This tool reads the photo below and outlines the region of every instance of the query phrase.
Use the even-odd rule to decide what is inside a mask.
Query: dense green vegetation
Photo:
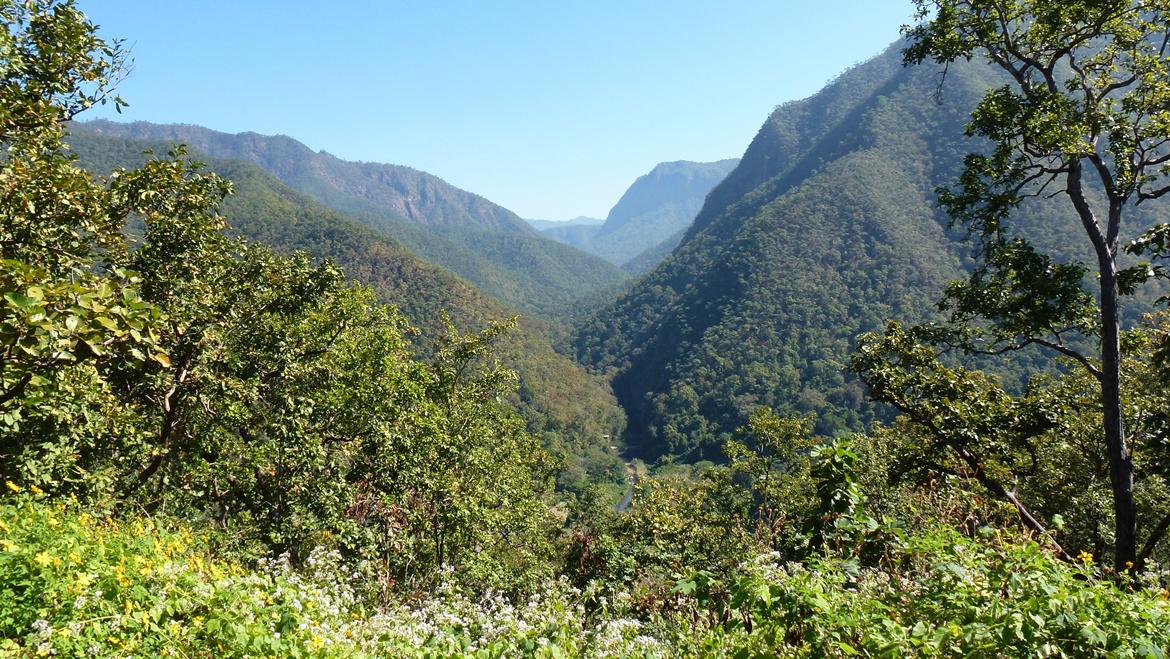
[[[224,200],[223,210],[230,219],[230,232],[286,252],[300,250],[343,266],[345,273],[371,287],[381,302],[394,305],[420,333],[411,341],[424,356],[445,332],[444,313],[459,327],[477,328],[516,315],[516,311],[483,294],[454,275],[421,260],[392,239],[324,207],[291,190],[258,167],[241,161],[211,160],[206,164],[233,183],[233,194]],[[564,462],[559,481],[567,490],[578,491],[592,480],[621,481],[624,470],[603,436],[620,434],[624,416],[602,378],[591,375],[552,348],[554,330],[539,319],[524,316],[515,328],[497,339],[493,352],[504,366],[517,372],[519,379],[514,399],[530,430],[542,437],[546,446]],[[111,172],[117,167],[140,166],[154,153],[164,153],[171,145],[101,136],[82,131],[69,136],[71,151],[80,157],[79,163],[95,172]]]
[[[843,371],[853,338],[861,331],[880,329],[888,318],[924,319],[944,282],[962,272],[962,260],[951,248],[942,223],[933,208],[933,187],[956,172],[950,153],[958,157],[965,110],[984,86],[975,66],[955,66],[948,78],[947,104],[940,106],[932,100],[936,81],[931,72],[902,69],[897,48],[848,72],[816,96],[778,108],[754,140],[737,168],[714,191],[680,246],[633,289],[581,330],[575,343],[581,360],[613,374],[615,391],[630,417],[629,438],[644,456],[675,454],[691,459],[718,456],[721,444],[760,404],[818,416],[821,433],[863,428],[877,417],[861,385]]]
[[[685,228],[668,237],[656,245],[648,248],[625,263],[622,269],[631,275],[636,276],[643,274],[651,270],[667,258],[682,241],[686,233]]]
[[[1007,82],[983,62],[958,60],[950,65],[939,97],[939,66],[902,67],[900,43],[879,56],[846,72],[813,97],[780,106],[764,124],[738,166],[712,193],[681,244],[664,262],[578,331],[575,344],[579,360],[613,376],[614,390],[629,416],[628,441],[644,458],[673,454],[685,460],[717,457],[722,443],[761,405],[817,416],[819,433],[866,429],[874,420],[892,418],[891,411],[869,402],[863,385],[845,368],[857,334],[884,329],[888,318],[911,323],[939,317],[935,304],[947,283],[972,267],[972,252],[959,226],[949,231],[949,218],[937,207],[935,188],[951,183],[960,172],[964,155],[979,143],[963,134],[970,112],[989,87]],[[1026,235],[1058,260],[1091,257],[1082,239],[1080,221],[1055,199],[1029,199],[1010,235]],[[1021,388],[1029,372],[1044,368],[1046,357],[1018,355],[996,367]],[[1135,238],[1142,228],[1166,220],[1166,208],[1150,205],[1137,208],[1123,239]],[[1127,320],[1136,322],[1154,295],[1128,310]]]
[[[416,330],[401,310],[439,309],[413,292],[477,297],[457,279],[414,259],[397,244],[322,210],[251,165],[222,161],[238,185],[191,162],[182,150],[130,162],[102,177],[83,167],[64,145],[69,119],[110,95],[126,57],[119,44],[104,43],[70,0],[0,1],[0,144],[0,421],[0,656],[475,656],[592,657],[1053,656],[1166,657],[1170,652],[1170,461],[1165,440],[1170,414],[1170,318],[1155,314],[1119,334],[1123,420],[1133,467],[1133,511],[1144,544],[1129,562],[1110,462],[1101,371],[1073,345],[1060,346],[1067,363],[1016,387],[938,352],[980,331],[996,339],[1091,309],[1098,299],[1039,295],[1081,284],[1076,266],[1046,261],[1014,235],[996,250],[976,250],[973,279],[947,288],[948,323],[907,326],[894,320],[860,338],[849,368],[901,417],[863,433],[817,434],[819,419],[753,405],[742,426],[713,449],[703,427],[690,440],[716,461],[631,463],[633,506],[618,513],[604,489],[584,487],[567,498],[553,488],[557,462],[511,398],[518,378],[495,358],[515,322],[489,319],[467,331],[441,316]],[[1031,24],[1115,35],[1106,46],[1153,25],[1170,35],[1170,6],[989,0],[947,4],[930,27],[943,42],[955,31],[948,8],[1046,10]],[[927,228],[894,244],[913,250],[901,259],[859,229],[899,230],[897,216],[844,219],[835,237],[866,245],[878,292],[896,289],[890,269],[924,258]],[[796,222],[814,238],[819,181],[813,176],[794,195],[766,202],[764,216]],[[1168,230],[1159,225],[1132,245],[1153,260],[1137,273],[1159,276],[1170,253]],[[891,192],[874,193],[875,175],[840,193],[859,210],[897,211]],[[370,285],[352,281],[329,256],[347,257]],[[718,220],[692,232],[682,249],[714,235]],[[774,237],[749,221],[750,239],[775,249]],[[861,176],[868,155],[848,150]]]
[[[676,234],[687,229],[700,209],[706,196],[739,162],[735,158],[708,163],[681,161],[660,163],[652,171],[636,180],[613,207],[604,223],[599,226],[584,224],[569,224],[541,227],[542,233],[554,239],[598,255],[635,273],[643,272],[656,263],[638,266],[631,270],[625,266],[640,255],[645,262],[651,255],[661,253],[663,258],[671,250],[647,252]]]
[[[93,134],[164,144],[184,143],[197,153],[224,161],[249,161],[277,177],[284,184],[323,205],[389,235],[421,257],[463,277],[478,288],[520,310],[554,320],[571,311],[575,299],[622,281],[623,271],[602,259],[544,238],[515,214],[479,196],[459,189],[430,174],[402,166],[344,161],[325,153],[315,153],[292,138],[248,133],[232,135],[195,126],[95,121],[73,127],[78,137]]]

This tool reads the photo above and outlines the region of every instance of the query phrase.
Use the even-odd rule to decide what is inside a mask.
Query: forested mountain
[[[651,270],[665,259],[681,242],[686,233],[687,229],[682,229],[659,243],[645,250],[622,265],[623,270],[634,276],[643,274]]]
[[[320,258],[328,258],[344,268],[345,274],[373,287],[383,302],[394,304],[422,333],[417,342],[423,352],[443,331],[442,314],[447,313],[458,328],[466,331],[517,315],[516,310],[484,294],[453,274],[420,259],[395,240],[321,205],[291,189],[255,165],[238,160],[209,159],[193,152],[208,168],[234,182],[234,193],[225,200],[223,211],[234,233],[283,251],[302,250]],[[583,463],[597,469],[615,462],[602,435],[617,434],[625,421],[607,384],[551,348],[551,328],[542,320],[522,315],[518,327],[502,337],[496,353],[504,365],[519,373],[518,406],[532,431],[539,433],[554,452],[569,458],[563,478],[575,483],[584,479]],[[69,137],[69,144],[84,166],[98,172],[141,165],[147,150],[163,155],[170,146],[166,143],[127,139],[80,130]]]
[[[953,61],[945,77],[933,66],[902,70],[897,48],[845,74],[814,98],[777,108],[732,176],[710,195],[694,226],[643,251],[628,268],[671,254],[649,274],[577,297],[564,321],[593,317],[575,337],[577,351],[605,373],[590,375],[549,347],[570,337],[544,320],[494,321],[514,311],[386,234],[317,203],[253,162],[170,148],[170,143],[70,130],[71,117],[115,96],[130,63],[122,41],[107,42],[72,0],[0,0],[0,149],[0,655],[18,657],[887,657],[1165,657],[1170,646],[1170,392],[1168,295],[1153,307],[1130,295],[1170,280],[1169,161],[1170,9],[1150,2],[919,0],[920,24],[905,29],[908,62]],[[427,225],[399,219],[417,241],[475,241],[488,265],[494,238],[542,240],[507,227]],[[602,376],[613,376],[643,457],[623,464],[610,440],[625,420]],[[897,420],[848,431],[881,414],[841,371],[846,360],[871,396],[900,411]],[[961,128],[977,96],[970,133],[995,143],[995,157],[969,156]],[[991,370],[1001,352],[1040,346],[1059,354]],[[901,320],[929,317],[943,280],[962,273],[937,306],[946,322],[909,326]],[[953,236],[932,201],[961,167],[961,189],[939,194],[939,206],[959,224]],[[975,62],[985,55],[1015,77],[1003,84]],[[1063,70],[1077,84],[1032,85],[1030,75],[1057,79]],[[1126,313],[1162,311],[1126,328]],[[1006,6],[1014,20],[986,20]]]
[[[640,177],[631,185],[612,209],[601,227],[582,224],[537,227],[547,236],[598,255],[616,264],[623,265],[644,253],[657,254],[662,250],[647,252],[688,227],[702,206],[707,193],[725,177],[739,162],[736,158],[706,163],[682,161],[660,163],[649,173]],[[647,266],[642,266],[634,271],[644,271]]]
[[[973,144],[961,137],[971,110],[984,91],[998,80],[983,63],[954,63],[943,80],[937,67],[903,68],[899,43],[881,55],[846,72],[813,97],[778,107],[760,130],[737,167],[712,192],[677,250],[619,300],[582,327],[574,341],[581,361],[613,374],[615,392],[630,416],[630,439],[643,455],[680,454],[692,459],[719,456],[719,446],[760,405],[817,416],[820,433],[863,428],[881,412],[867,401],[863,387],[843,369],[857,334],[882,328],[889,319],[921,320],[931,315],[945,283],[965,271],[962,242],[947,234],[946,220],[935,206],[937,187],[952,182]],[[1068,256],[1080,223],[1042,199],[1028,205],[1027,235],[1045,250]]]
[[[120,123],[98,120],[75,125],[72,131],[170,143],[183,143],[212,158],[251,162],[271,173],[289,187],[330,208],[396,238],[420,256],[462,276],[482,290],[522,310],[553,317],[563,312],[576,298],[622,281],[623,271],[600,259],[545,238],[512,212],[481,197],[455,187],[428,173],[397,165],[345,161],[324,152],[316,152],[288,136],[264,136],[254,133],[228,134],[193,125],[161,125],[144,122]]]

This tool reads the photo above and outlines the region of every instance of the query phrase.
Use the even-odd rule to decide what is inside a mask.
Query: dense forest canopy
[[[658,462],[629,461],[627,501],[613,505],[621,418],[596,381],[551,353],[545,328],[515,320],[510,309],[375,229],[318,205],[250,162],[195,159],[187,148],[70,132],[73,118],[99,103],[124,104],[113,89],[127,68],[123,44],[103,40],[73,0],[0,1],[0,401],[0,652],[6,656],[641,656],[1166,656],[1170,651],[1170,454],[1170,321],[1156,285],[1170,251],[1163,207],[1170,4],[1132,0],[920,0],[921,19],[891,51],[848,72],[812,99],[779,107],[666,261],[576,333],[576,352],[610,376],[632,419],[631,449]],[[928,56],[949,64],[947,102],[940,106]],[[1108,306],[1110,290],[1133,311],[1153,311],[1140,320]],[[1078,188],[1087,168],[1101,184]],[[986,54],[1007,76],[974,60]],[[1036,197],[1045,182],[1061,194]]]

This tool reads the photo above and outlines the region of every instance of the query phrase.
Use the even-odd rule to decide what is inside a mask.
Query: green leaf
[[[14,306],[23,309],[27,309],[37,305],[39,301],[32,297],[14,292],[8,292],[4,294],[4,299]]]

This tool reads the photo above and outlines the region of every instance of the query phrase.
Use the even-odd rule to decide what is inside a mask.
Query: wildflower
[[[18,493],[22,491],[22,487],[9,480],[5,484],[8,489],[14,493]]]
[[[1084,563],[1088,564],[1093,562],[1093,554],[1087,551],[1081,550],[1078,554],[1077,558]]]
[[[35,556],[34,561],[43,567],[53,563],[53,558],[47,551],[42,551]]]
[[[39,495],[44,494],[43,490],[34,484],[29,486],[30,491],[35,495]]]

